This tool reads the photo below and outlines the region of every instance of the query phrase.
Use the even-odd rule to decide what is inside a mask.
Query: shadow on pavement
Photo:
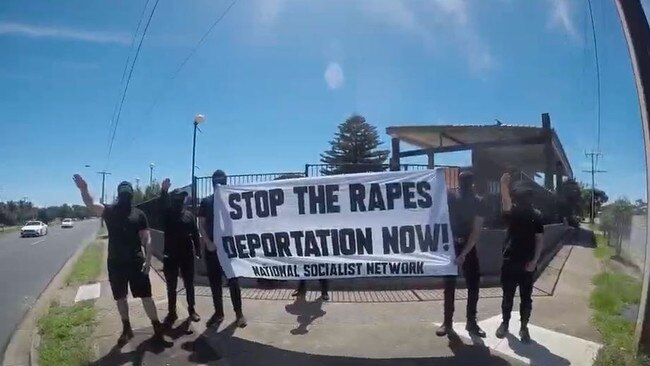
[[[289,332],[293,335],[304,335],[309,332],[308,327],[314,320],[324,316],[326,312],[322,310],[323,300],[319,298],[315,301],[311,302],[307,302],[304,296],[297,296],[294,303],[284,306],[287,313],[298,316],[297,317],[298,326]]]
[[[550,365],[557,366],[566,366],[570,365],[570,362],[564,358],[551,353],[546,347],[536,342],[534,339],[528,344],[523,343],[512,334],[508,334],[506,338],[511,349],[518,355],[530,359],[530,366],[546,366]]]
[[[581,228],[574,228],[567,234],[568,236],[565,241],[566,245],[580,246],[590,248],[596,248],[596,238],[594,233],[590,230],[585,229]]]
[[[147,353],[156,354],[160,355],[166,350],[165,346],[156,344],[151,338],[152,330],[145,332],[136,332],[133,339],[128,343],[131,345],[137,345],[135,348],[128,351],[123,352],[124,349],[116,345],[105,355],[96,361],[90,364],[93,366],[111,366],[132,365],[139,366],[144,364],[144,360]]]
[[[90,365],[97,366],[120,365],[195,365],[266,366],[271,365],[294,366],[310,365],[323,366],[422,366],[426,365],[449,366],[464,366],[468,365],[497,366],[524,365],[492,354],[482,343],[482,339],[474,339],[474,344],[465,344],[458,336],[449,338],[449,346],[454,356],[442,357],[399,358],[364,358],[340,356],[317,355],[281,349],[270,345],[245,340],[234,336],[236,328],[234,322],[218,333],[214,328],[208,329],[194,339],[188,336],[188,340],[177,346],[164,350],[153,348],[149,340],[142,340],[147,334],[137,334],[132,343],[139,345],[132,351],[123,353],[116,347],[99,360]],[[564,365],[560,363],[548,363],[545,365]],[[279,339],[288,335],[278,334]]]

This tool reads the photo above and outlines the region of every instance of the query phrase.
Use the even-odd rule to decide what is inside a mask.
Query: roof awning
[[[400,152],[400,157],[404,157],[420,155],[430,152],[437,153],[472,150],[478,150],[488,155],[494,160],[506,167],[516,168],[536,173],[544,171],[544,128],[532,126],[502,125],[424,125],[422,126],[404,126],[388,127],[386,131],[388,135],[420,148],[417,150]],[[555,131],[551,130],[552,146],[556,160],[560,162],[567,176],[573,177],[572,170],[563,148]]]

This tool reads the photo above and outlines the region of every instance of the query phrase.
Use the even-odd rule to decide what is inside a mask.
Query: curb
[[[43,290],[37,297],[35,301],[14,330],[5,350],[3,358],[3,365],[16,365],[16,362],[9,362],[7,358],[10,348],[15,348],[17,352],[13,354],[23,354],[30,365],[39,366],[37,349],[40,343],[40,334],[38,333],[37,318],[40,318],[49,308],[49,302],[57,287],[61,285],[64,281],[64,277],[70,272],[71,268],[84,250],[96,237],[100,227],[91,235],[83,240],[81,245],[67,260],[58,270],[46,285]],[[21,345],[16,333],[21,330],[30,329],[30,344],[28,351],[25,343]]]

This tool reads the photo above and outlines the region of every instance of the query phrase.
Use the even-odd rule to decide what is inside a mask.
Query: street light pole
[[[150,163],[150,185],[149,183],[150,187],[153,183],[153,171],[155,167],[155,164],[154,163]]]
[[[193,131],[192,159],[191,178],[192,205],[193,211],[196,214],[196,202],[197,204],[196,196],[197,192],[196,188],[195,169],[196,165],[195,164],[196,142],[196,138],[198,126],[201,123],[206,119],[202,114],[197,114],[194,119],[193,126],[194,126]]]

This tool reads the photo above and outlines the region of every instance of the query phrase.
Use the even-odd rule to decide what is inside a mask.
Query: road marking
[[[42,239],[30,244],[31,246],[32,244],[32,246],[40,243],[46,241],[46,238],[45,238],[43,239]]]
[[[487,347],[502,354],[531,365],[558,365],[591,366],[601,345],[597,343],[529,324],[529,330],[532,340],[530,344],[521,343],[518,335],[520,327],[518,311],[511,314],[510,333],[505,339],[496,339],[495,332],[501,322],[501,315],[495,316],[479,322],[480,327],[487,333],[486,339],[478,339]],[[466,323],[454,323],[454,327],[460,336],[470,338],[464,330]]]
[[[92,283],[94,284],[84,285],[80,286],[76,294],[74,302],[76,303],[80,301],[95,299],[99,298],[100,296],[101,287],[100,283]]]

